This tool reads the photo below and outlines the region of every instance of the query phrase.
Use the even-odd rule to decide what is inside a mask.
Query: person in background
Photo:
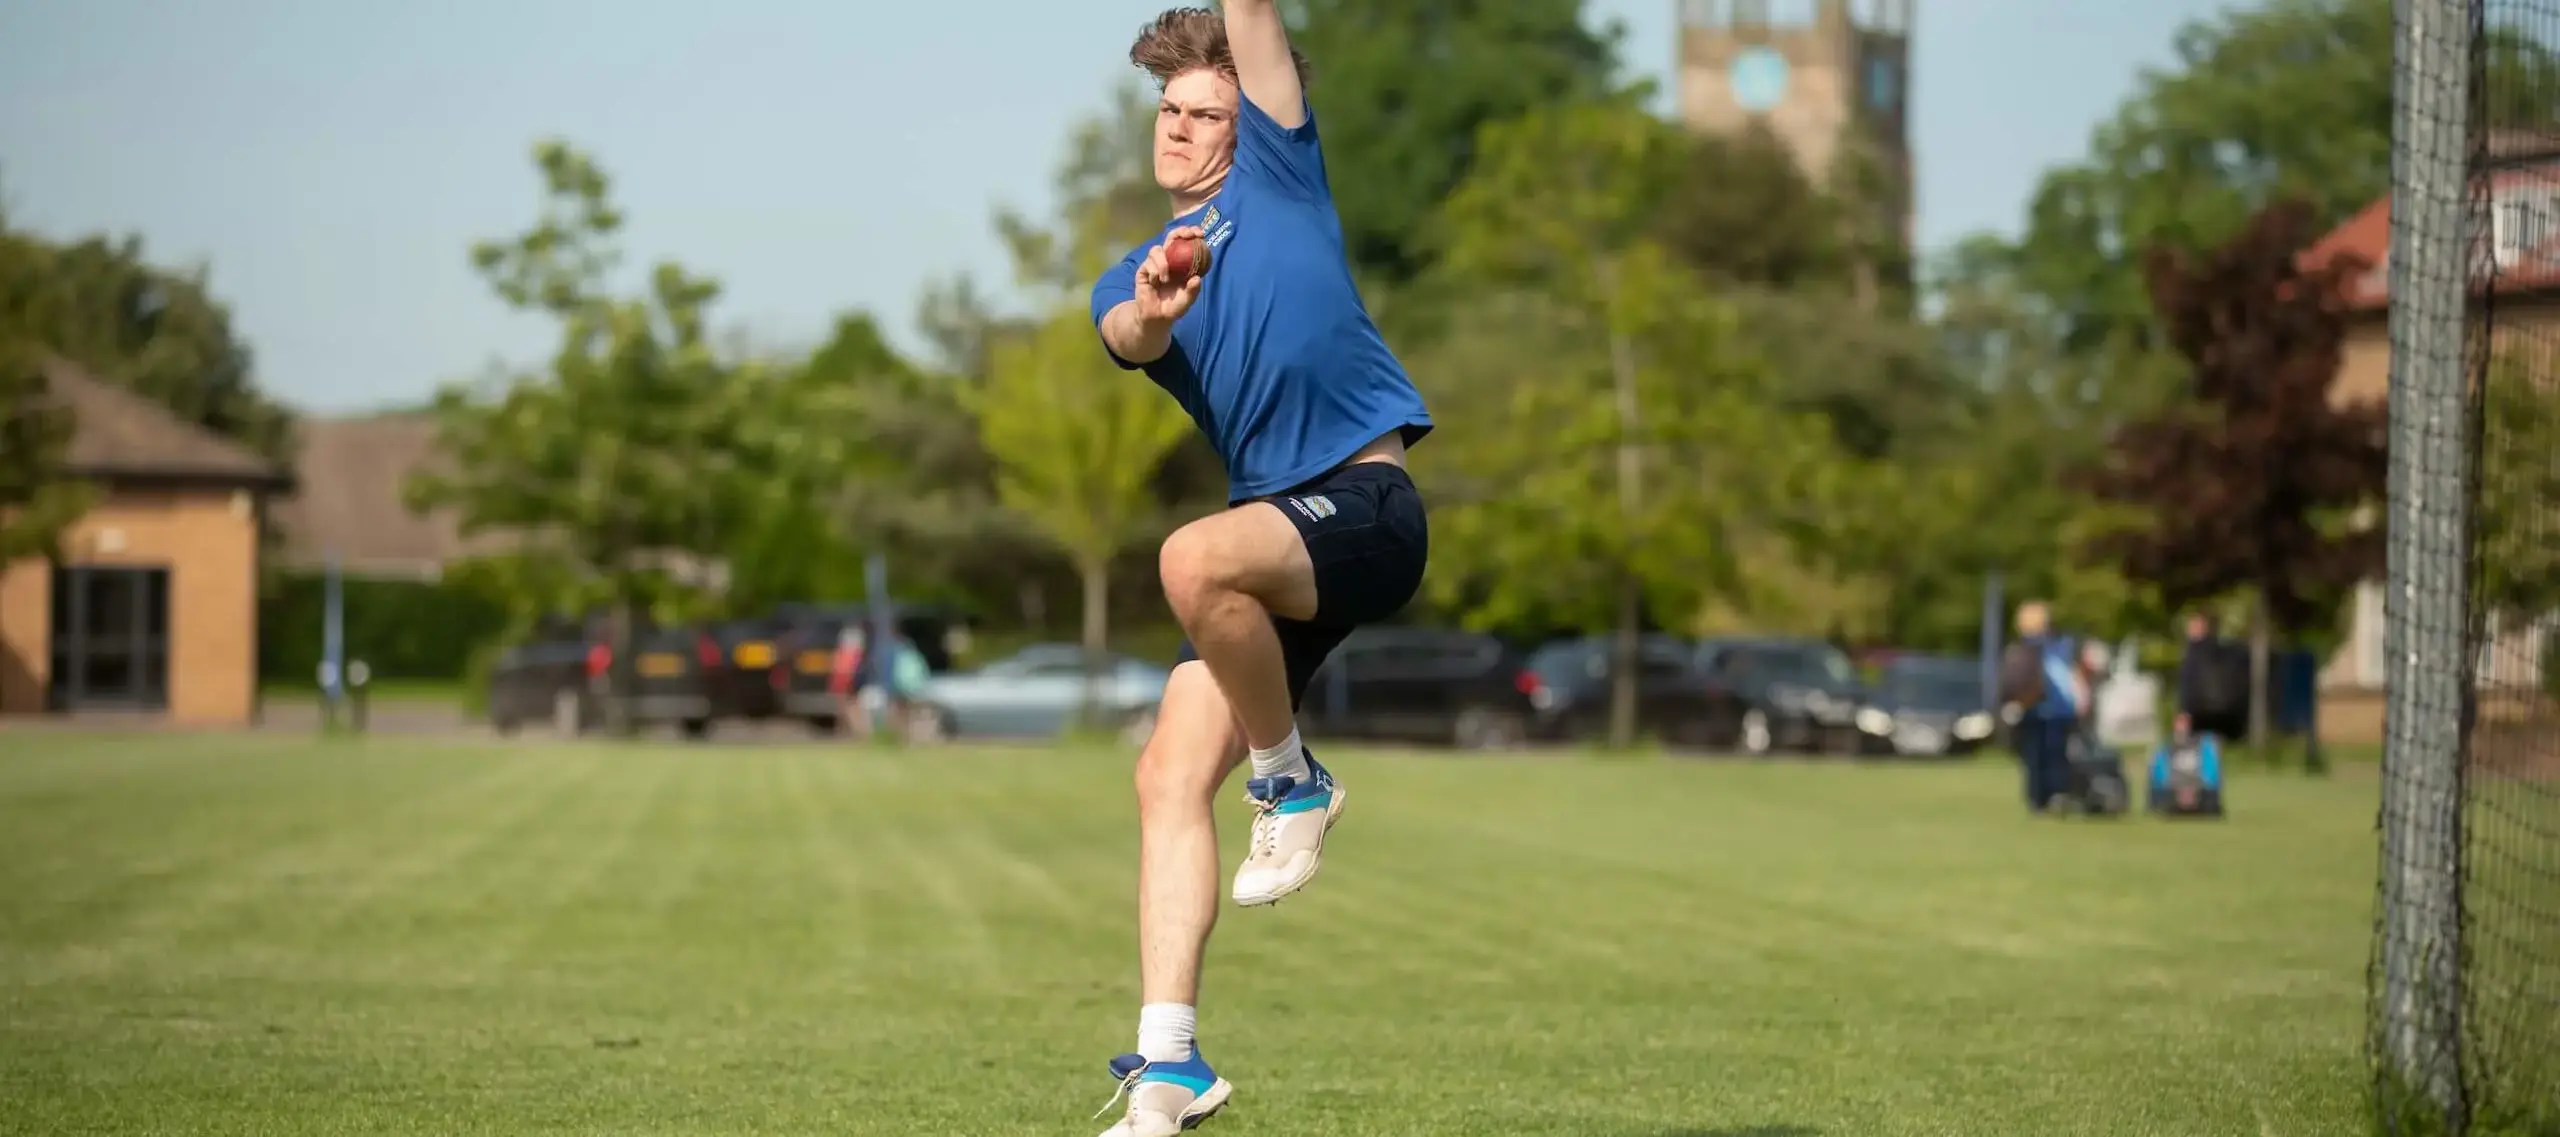
[[[2219,635],[2212,616],[2199,612],[2188,615],[2179,664],[2175,705],[2180,729],[2227,738],[2244,736],[2247,731],[2247,673],[2236,649]]]
[[[2014,620],[2018,638],[2004,653],[2001,669],[2002,713],[2014,723],[2013,735],[2022,766],[2026,804],[2034,813],[2057,812],[2067,805],[2071,744],[2089,702],[2091,688],[2075,640],[2053,632],[2048,606],[2038,600],[2020,605]]]
[[[889,657],[874,678],[885,692],[890,712],[889,721],[895,724],[902,742],[914,741],[931,673],[929,663],[919,646],[901,631],[891,639],[886,653]]]
[[[828,686],[837,706],[839,731],[858,740],[866,740],[871,736],[873,724],[870,708],[867,702],[866,633],[859,624],[848,623],[840,633]]]
[[[2176,816],[2218,816],[2222,815],[2220,747],[2215,736],[2193,732],[2188,715],[2179,714],[2172,738],[2155,749],[2149,772],[2147,802],[2151,811]]]

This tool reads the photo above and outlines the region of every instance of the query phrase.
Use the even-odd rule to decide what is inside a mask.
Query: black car
[[[722,665],[706,674],[714,719],[736,718],[759,722],[781,712],[782,694],[773,674],[781,662],[777,640],[789,627],[783,620],[768,618],[732,620],[713,624],[704,631],[721,652]]]
[[[1651,634],[1643,637],[1637,648],[1636,713],[1638,732],[1682,748],[1721,748],[1733,745],[1740,732],[1742,707],[1736,697],[1696,665],[1696,648],[1675,635]],[[1614,642],[1611,636],[1589,636],[1549,642],[1530,656],[1540,714],[1535,732],[1542,740],[1591,741],[1607,738],[1611,710]]]
[[[1716,638],[1699,644],[1695,662],[1712,684],[1740,699],[1739,726],[1735,741],[1743,752],[1757,754],[1788,751],[1854,754],[1866,748],[1858,719],[1867,694],[1847,653],[1821,640],[1772,638]]]
[[[1875,749],[1908,756],[1958,756],[1970,754],[1992,738],[1998,724],[1987,697],[1982,662],[1976,658],[1944,655],[1902,654],[1886,660],[1870,690],[1861,725]]]
[[[964,613],[937,604],[899,603],[890,606],[890,615],[898,632],[915,645],[932,672],[939,674],[953,669],[965,648],[970,620]],[[868,604],[857,602],[826,603],[788,602],[776,606],[771,619],[778,631],[788,633],[825,628],[866,627],[875,616]],[[795,635],[791,637],[804,647],[811,636]]]
[[[486,704],[489,721],[500,734],[511,734],[527,724],[546,723],[554,733],[573,737],[596,724],[598,709],[590,695],[591,646],[583,636],[554,634],[535,638],[503,650],[488,677]]]
[[[715,712],[713,692],[728,664],[719,646],[704,629],[672,627],[644,629],[633,636],[633,660],[625,673],[631,686],[625,704],[633,721],[643,726],[674,725],[689,737],[700,738],[708,734]],[[592,655],[591,672],[600,677],[614,666],[610,650],[599,645]]]
[[[850,689],[851,647],[847,633],[851,625],[843,618],[819,615],[804,615],[788,621],[772,641],[778,662],[768,673],[768,685],[774,690],[778,713],[804,721],[813,729],[826,733],[837,728],[842,699]]]
[[[1496,637],[1471,632],[1376,626],[1355,630],[1315,673],[1301,702],[1300,725],[1308,735],[1433,743],[1476,749],[1507,747],[1526,740],[1536,718],[1535,681],[1523,657]]]

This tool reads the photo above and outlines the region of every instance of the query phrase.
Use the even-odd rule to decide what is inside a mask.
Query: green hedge
[[[342,580],[344,629],[347,659],[365,661],[375,679],[451,681],[465,677],[476,654],[506,628],[506,612],[486,598],[444,584],[418,581],[349,578]],[[260,637],[261,681],[286,685],[313,685],[322,653],[325,622],[325,578],[317,572],[287,572],[262,605]]]

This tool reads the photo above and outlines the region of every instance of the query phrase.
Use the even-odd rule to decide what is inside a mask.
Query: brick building
[[[291,490],[291,478],[253,453],[183,420],[147,399],[55,361],[47,365],[50,395],[70,408],[77,422],[66,459],[67,472],[98,487],[91,509],[63,535],[61,563],[30,560],[0,566],[0,716],[109,710],[158,714],[187,724],[234,725],[253,721],[257,713],[259,534],[269,500]]]
[[[2537,352],[2547,360],[2560,351],[2560,138],[2503,135],[2490,138],[2492,164],[2480,174],[2476,189],[2485,196],[2484,272],[2470,283],[2474,304],[2491,303],[2488,344],[2494,353]],[[2338,402],[2388,399],[2391,355],[2388,321],[2390,302],[2390,198],[2372,203],[2313,246],[2305,258],[2319,264],[2350,256],[2368,267],[2349,287],[2351,321],[2332,398]],[[2322,670],[2323,703],[2336,713],[2324,715],[2323,733],[2347,737],[2380,736],[2381,692],[2388,672],[2384,655],[2385,597],[2380,580],[2359,587],[2348,616],[2346,640]],[[2496,620],[2478,665],[2483,689],[2531,690],[2540,686],[2552,621]],[[2559,368],[2548,364],[2535,370],[2544,381]],[[2483,428],[2494,440],[2498,425],[2488,422]]]

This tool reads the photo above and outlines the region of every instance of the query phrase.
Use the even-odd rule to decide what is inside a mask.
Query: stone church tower
[[[1795,152],[1808,175],[1821,184],[1841,169],[1841,155],[1853,148],[1871,162],[1889,216],[1879,219],[1886,233],[1899,233],[1907,249],[1912,239],[1913,194],[1907,106],[1911,0],[1679,0],[1680,38],[1677,80],[1679,118],[1695,129],[1732,133],[1755,121],[1764,123]]]

